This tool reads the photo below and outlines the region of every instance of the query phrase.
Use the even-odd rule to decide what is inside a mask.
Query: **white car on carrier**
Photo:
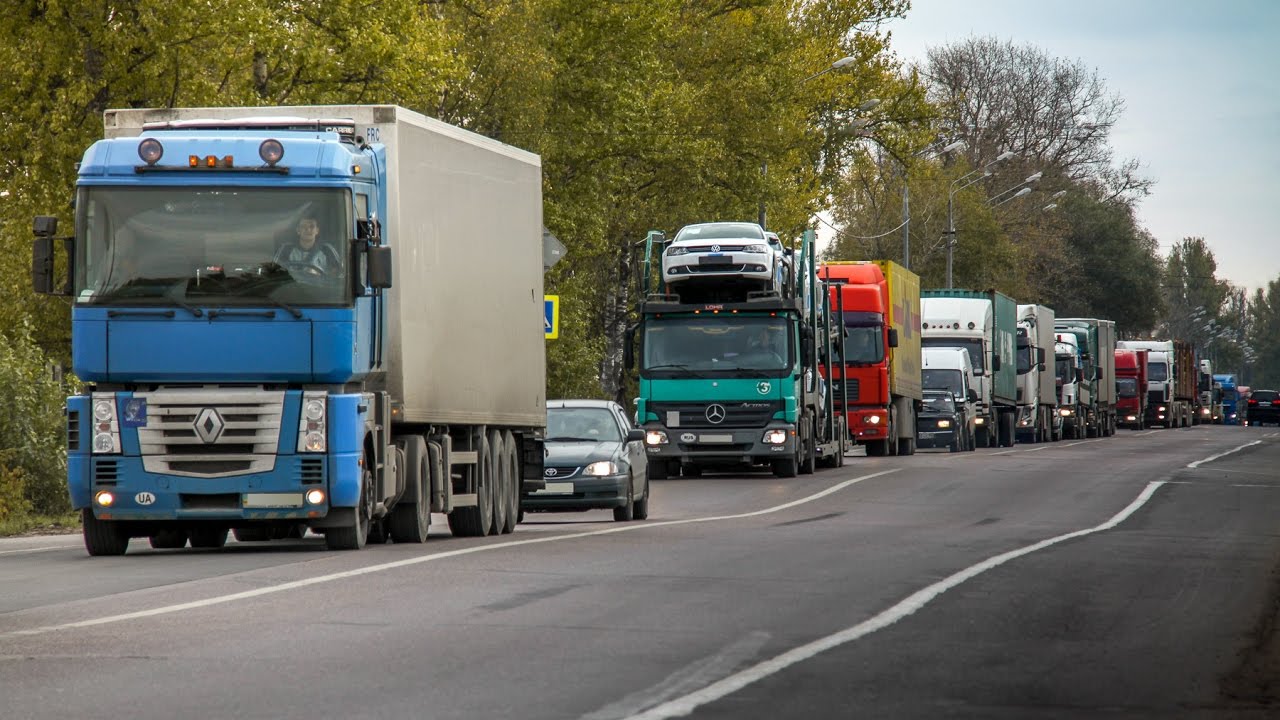
[[[735,222],[716,222],[683,226],[663,254],[662,265],[665,282],[669,285],[713,278],[717,282],[738,280],[757,284],[763,290],[780,290],[779,255],[770,245],[762,228],[755,223]]]

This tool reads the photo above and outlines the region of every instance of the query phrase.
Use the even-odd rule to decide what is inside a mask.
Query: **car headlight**
[[[617,465],[610,461],[597,461],[587,465],[584,470],[584,475],[600,477],[618,474],[619,470]]]
[[[684,247],[671,247],[667,249],[666,254],[669,256],[673,256],[684,255],[689,252],[688,248]]]
[[[941,429],[946,429],[950,428],[952,424],[950,420],[943,419],[938,421],[937,427]]]
[[[650,446],[655,446],[668,443],[669,441],[666,433],[659,430],[650,430],[646,432],[645,443]]]
[[[749,253],[765,253],[769,252],[767,245],[761,245],[757,244],[755,245],[748,245],[743,248],[743,251]]]

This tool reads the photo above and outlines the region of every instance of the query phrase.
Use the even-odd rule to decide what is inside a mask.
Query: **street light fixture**
[[[989,206],[992,207],[997,207],[1017,198],[1032,192],[1032,188],[1028,187],[1023,187],[1014,194],[1006,199]]]
[[[991,168],[999,163],[1018,156],[1014,151],[1005,151],[999,155],[992,161],[952,182],[948,194],[947,258],[946,267],[946,285],[948,289],[953,288],[953,257],[956,240],[956,234],[954,222],[954,196],[957,192],[966,188],[991,174]],[[975,175],[979,176],[970,180]]]

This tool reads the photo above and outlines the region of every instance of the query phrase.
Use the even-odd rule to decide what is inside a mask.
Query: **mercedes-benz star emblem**
[[[217,411],[213,408],[203,408],[192,425],[196,434],[205,444],[212,444],[216,441],[225,427],[225,423]]]
[[[546,468],[544,471],[544,476],[549,477],[554,477],[558,475],[558,470],[555,468]]]
[[[713,404],[708,406],[705,412],[705,416],[708,421],[713,424],[718,424],[724,421],[726,414],[725,408],[719,404]]]

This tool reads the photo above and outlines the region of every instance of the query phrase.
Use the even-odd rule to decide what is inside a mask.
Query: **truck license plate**
[[[698,442],[706,444],[729,444],[733,442],[733,436],[728,434],[703,434],[698,437]]]

